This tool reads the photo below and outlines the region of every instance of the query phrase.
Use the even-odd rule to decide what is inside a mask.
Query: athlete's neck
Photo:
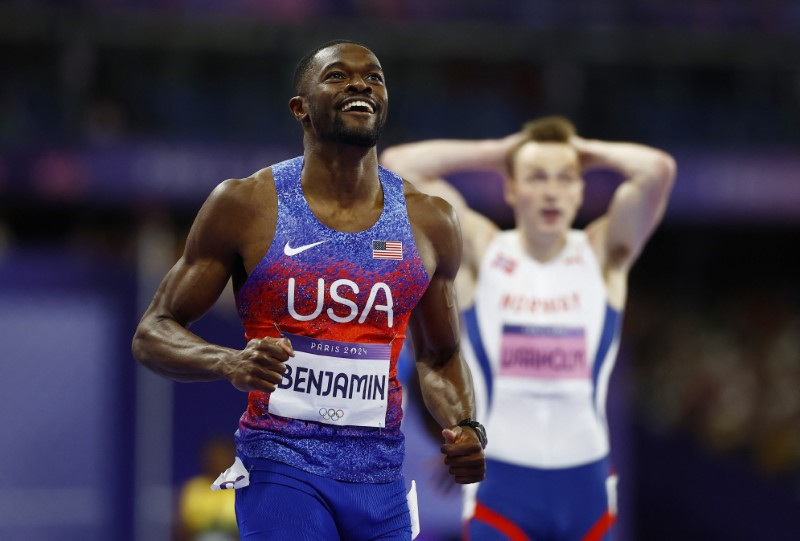
[[[524,248],[527,254],[540,263],[545,263],[552,260],[558,256],[566,245],[567,239],[567,232],[539,233],[526,232],[523,227],[518,227],[517,230]]]
[[[301,186],[306,200],[312,212],[320,222],[330,228],[345,232],[356,232],[363,231],[373,226],[380,217],[384,205],[383,193],[378,174],[377,155],[373,146],[366,154],[362,152],[360,156],[349,147],[340,152],[310,152],[307,147],[304,157],[304,166],[301,175]]]
[[[301,177],[302,188],[308,199],[335,201],[344,208],[367,201],[374,201],[381,191],[378,170],[377,153],[375,147],[366,148],[349,145],[307,145],[304,154],[304,165]]]

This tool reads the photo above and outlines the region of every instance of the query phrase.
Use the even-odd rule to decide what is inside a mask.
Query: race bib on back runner
[[[296,355],[285,362],[287,368],[282,381],[270,396],[268,409],[271,414],[291,418],[337,425],[384,427],[388,400],[391,345],[387,344],[360,344],[317,339],[286,333],[282,335],[289,339]]]
[[[541,379],[583,379],[589,377],[589,368],[586,357],[586,342],[584,328],[504,325],[501,343],[501,353],[499,371],[499,376],[522,377]]]

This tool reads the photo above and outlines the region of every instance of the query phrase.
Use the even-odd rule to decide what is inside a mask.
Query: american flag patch
[[[372,243],[372,255],[373,259],[384,259],[401,260],[403,259],[402,246],[402,241],[395,241],[373,240]]]

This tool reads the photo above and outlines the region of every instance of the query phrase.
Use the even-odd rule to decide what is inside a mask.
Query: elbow
[[[139,363],[148,368],[152,368],[152,364],[150,360],[148,343],[150,342],[148,338],[149,334],[147,330],[140,324],[137,328],[131,343],[131,351],[133,356]]]
[[[676,163],[673,157],[668,153],[654,149],[651,159],[648,162],[645,169],[641,173],[641,187],[651,200],[655,201],[667,201],[674,185],[676,173]]]
[[[660,152],[656,164],[657,177],[661,180],[662,185],[668,193],[671,189],[675,180],[677,170],[677,166],[674,158],[669,154],[664,152]]]

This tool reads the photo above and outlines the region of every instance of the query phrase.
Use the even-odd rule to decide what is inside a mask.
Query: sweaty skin
[[[193,223],[182,256],[164,278],[135,333],[132,348],[135,357],[154,372],[179,381],[208,381],[226,378],[238,390],[274,392],[286,368],[284,362],[295,353],[287,338],[251,339],[242,351],[207,342],[187,329],[190,324],[209,310],[231,279],[236,292],[263,257],[274,239],[277,220],[277,196],[271,168],[265,168],[246,178],[225,180],[210,194]],[[378,176],[378,161],[374,142],[386,118],[388,98],[380,63],[369,49],[345,42],[323,49],[314,58],[299,95],[290,99],[289,108],[304,130],[304,163],[300,182],[311,210],[324,225],[342,232],[358,232],[369,228],[379,219],[383,206],[383,193]],[[430,413],[444,429],[442,452],[455,480],[460,483],[472,483],[484,479],[485,458],[474,430],[456,426],[461,419],[474,417],[472,378],[460,354],[458,316],[454,280],[460,264],[462,241],[456,214],[447,202],[420,192],[407,182],[403,183],[408,213],[417,248],[431,282],[413,312],[409,321],[423,396]]]

